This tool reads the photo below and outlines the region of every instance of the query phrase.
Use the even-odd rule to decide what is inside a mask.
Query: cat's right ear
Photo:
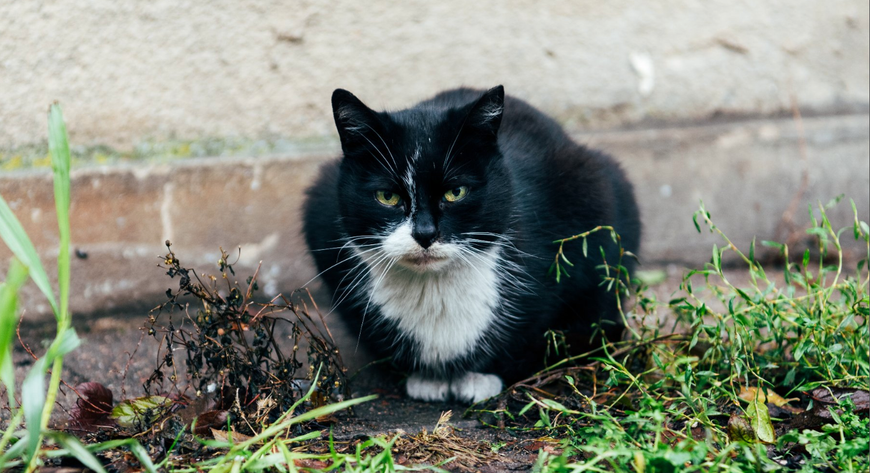
[[[347,152],[348,150],[366,142],[367,135],[376,134],[381,126],[377,113],[370,109],[351,93],[343,89],[336,89],[332,96],[332,103],[334,119],[340,138],[343,149]]]
[[[504,87],[500,85],[490,89],[483,94],[471,108],[468,114],[466,126],[476,131],[483,136],[495,137],[500,126],[504,109]]]

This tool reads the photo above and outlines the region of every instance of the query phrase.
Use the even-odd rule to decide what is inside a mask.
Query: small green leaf
[[[721,254],[717,245],[715,243],[713,247],[712,258],[713,264],[716,269],[720,272],[721,272]]]
[[[761,400],[758,394],[761,390],[757,389],[755,398],[750,403],[746,411],[747,416],[749,417],[751,426],[759,442],[770,444],[777,442],[774,428],[772,423],[767,405]]]
[[[766,247],[770,247],[777,248],[780,252],[784,252],[787,246],[778,242],[766,240],[762,240],[761,244]]]
[[[563,413],[572,414],[580,414],[579,412],[569,409],[562,404],[554,400],[548,399],[543,399],[541,402],[545,404],[548,407],[552,409],[557,410]]]
[[[539,415],[540,421],[536,422],[536,426],[547,427],[551,427],[551,422],[549,416],[544,408],[539,408]]]
[[[535,401],[531,401],[527,404],[519,411],[518,416],[522,416],[524,414],[531,408],[535,405]]]
[[[138,429],[151,423],[161,416],[172,404],[172,400],[163,396],[152,395],[129,400],[121,401],[118,405],[114,407],[110,416],[113,419],[122,427],[132,429]]]
[[[825,204],[823,210],[827,210],[832,208],[838,204],[845,196],[845,194],[839,194],[839,195],[830,200],[829,202]]]
[[[755,256],[756,238],[754,235],[750,245],[750,246],[748,258],[750,262],[754,263],[755,261]]]

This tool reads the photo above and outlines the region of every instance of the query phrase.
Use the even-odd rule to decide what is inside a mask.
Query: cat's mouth
[[[439,266],[450,258],[445,256],[432,254],[433,253],[416,253],[414,254],[404,256],[401,260],[405,265],[419,270],[428,269]]]

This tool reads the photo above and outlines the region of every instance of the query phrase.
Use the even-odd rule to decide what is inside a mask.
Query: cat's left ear
[[[483,136],[487,135],[496,136],[500,126],[504,109],[504,87],[500,85],[490,89],[484,93],[472,107],[466,120],[466,127],[473,129]]]
[[[378,134],[381,124],[376,112],[370,109],[351,93],[342,89],[336,89],[332,96],[332,104],[335,123],[345,152],[350,148],[364,143],[367,134]]]

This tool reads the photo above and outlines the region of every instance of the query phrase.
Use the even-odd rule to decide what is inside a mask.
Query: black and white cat
[[[576,265],[559,284],[548,271],[558,248],[553,241],[603,225],[612,225],[621,236],[624,248],[637,254],[641,226],[632,187],[612,158],[574,143],[557,123],[521,100],[507,96],[500,85],[485,92],[464,88],[447,91],[403,111],[374,112],[348,91],[335,90],[331,101],[344,157],[323,166],[316,182],[309,188],[304,210],[304,233],[326,285],[334,291],[334,303],[351,330],[378,356],[392,356],[394,364],[410,373],[406,387],[409,397],[431,401],[454,399],[476,402],[499,393],[505,384],[530,374],[543,363],[546,330],[558,328],[586,341],[597,327],[610,336],[621,334],[622,324],[614,293],[601,289],[600,245],[611,263],[617,261],[617,248],[605,233],[595,233],[588,243],[589,258],[583,257],[580,243],[565,245],[566,257]]]

